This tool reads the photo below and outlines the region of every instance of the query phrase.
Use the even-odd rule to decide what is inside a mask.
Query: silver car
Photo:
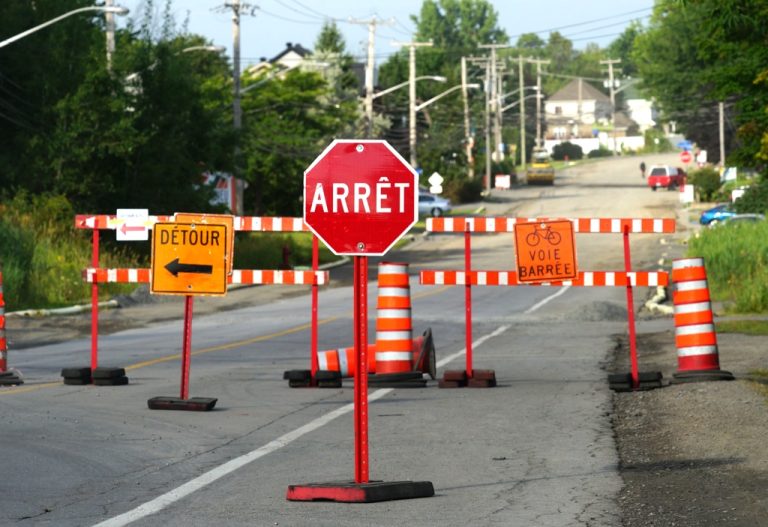
[[[440,217],[451,211],[451,204],[450,200],[425,192],[419,192],[419,202],[418,207],[419,211],[419,215],[424,216],[428,215],[434,217]]]

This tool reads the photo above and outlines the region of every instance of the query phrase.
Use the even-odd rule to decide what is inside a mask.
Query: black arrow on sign
[[[172,274],[177,277],[179,273],[212,274],[212,265],[191,264],[181,263],[179,262],[179,258],[177,258],[165,265],[165,268]]]

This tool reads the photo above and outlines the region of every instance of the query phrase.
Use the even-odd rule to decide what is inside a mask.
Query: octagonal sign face
[[[385,140],[335,140],[315,160],[304,173],[304,222],[337,255],[377,256],[385,254],[418,220],[418,174]]]

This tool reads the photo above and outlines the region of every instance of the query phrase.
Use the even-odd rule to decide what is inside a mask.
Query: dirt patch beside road
[[[738,380],[674,384],[652,391],[629,393],[615,393],[613,421],[624,485],[619,497],[625,527],[673,526],[682,527],[704,527],[712,525],[733,525],[751,527],[768,524],[768,440],[768,404],[758,385],[748,379],[751,370],[766,367],[767,338],[737,334],[719,334],[718,341],[721,368],[732,372]],[[640,371],[662,371],[666,385],[678,367],[673,329],[659,331],[665,324],[650,321],[651,332],[638,334]],[[610,371],[629,372],[627,337],[618,337],[615,359]]]

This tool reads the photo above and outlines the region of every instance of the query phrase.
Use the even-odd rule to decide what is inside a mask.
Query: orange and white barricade
[[[24,384],[18,372],[12,371],[8,371],[7,364],[7,342],[5,330],[6,326],[5,305],[3,291],[3,278],[1,270],[0,273],[0,386],[7,385],[13,385]]]

